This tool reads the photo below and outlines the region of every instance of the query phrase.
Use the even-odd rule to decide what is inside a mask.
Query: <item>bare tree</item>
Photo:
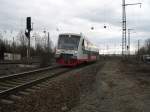
[[[146,43],[146,49],[148,54],[150,54],[150,39],[147,39],[145,43]]]
[[[20,43],[19,48],[18,48],[20,52],[22,57],[26,57],[27,47],[27,37],[26,39],[25,35],[23,31],[20,31],[17,36]]]
[[[150,54],[150,39],[146,39],[148,40],[145,40],[145,42],[144,46],[139,49],[139,54],[142,55],[146,54]]]

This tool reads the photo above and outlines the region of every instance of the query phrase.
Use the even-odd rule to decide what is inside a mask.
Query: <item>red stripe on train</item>
[[[61,65],[68,66],[74,66],[87,62],[96,61],[96,57],[94,57],[90,59],[73,59],[65,60],[62,58],[56,59],[56,62]]]

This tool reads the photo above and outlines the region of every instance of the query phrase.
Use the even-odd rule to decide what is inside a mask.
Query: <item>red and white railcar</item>
[[[89,41],[81,34],[64,33],[62,34],[59,35],[59,36],[57,45],[56,50],[55,56],[56,60],[57,63],[62,65],[69,66],[75,66],[82,63],[87,62],[97,61],[98,60],[99,50],[96,46]]]

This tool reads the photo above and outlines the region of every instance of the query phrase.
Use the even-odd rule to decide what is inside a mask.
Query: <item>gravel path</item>
[[[121,64],[120,61],[107,61],[104,66],[101,70],[97,75],[96,82],[94,85],[94,89],[93,91],[89,91],[87,94],[82,96],[81,99],[80,104],[76,107],[71,110],[71,112],[150,112],[150,88],[149,86],[141,88],[138,84],[136,79],[129,77],[129,75],[125,73],[121,72],[120,68]],[[122,68],[125,69],[127,68]],[[131,72],[130,75],[132,74]]]

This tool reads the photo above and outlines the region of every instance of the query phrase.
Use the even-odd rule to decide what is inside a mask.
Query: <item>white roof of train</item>
[[[82,36],[82,34],[70,33],[62,33],[58,35],[73,35]]]

